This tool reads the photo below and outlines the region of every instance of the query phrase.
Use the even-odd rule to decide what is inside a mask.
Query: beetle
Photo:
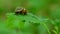
[[[19,7],[15,9],[15,15],[21,15],[19,14],[23,15],[26,15],[27,14],[27,10],[25,8],[21,8]]]

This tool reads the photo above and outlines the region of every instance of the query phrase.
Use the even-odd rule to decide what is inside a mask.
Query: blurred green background
[[[60,0],[0,0],[0,15],[2,16],[3,14],[3,17],[5,13],[10,12],[14,12],[14,9],[19,6],[20,7],[24,7],[25,8],[30,12],[35,14],[39,16],[44,16],[48,17],[52,19],[59,19],[60,17],[59,13],[60,15]]]
[[[5,13],[10,12],[14,12],[14,9],[19,6],[22,7],[26,8],[29,12],[33,13],[39,16],[44,16],[48,17],[52,19],[56,19],[54,18],[59,19],[60,19],[60,15],[59,17],[60,11],[60,0],[0,0],[0,15],[3,15],[3,17]]]
[[[56,31],[57,29],[57,33],[55,34],[60,34],[59,32],[60,32],[59,28],[60,30],[60,0],[0,0],[0,22],[3,23],[5,21],[6,17],[6,13],[8,13],[15,12],[15,8],[18,7],[23,7],[27,9],[28,11],[29,12],[41,18],[39,19],[44,22],[45,22],[46,19],[48,19],[46,23],[48,27],[50,27],[51,31],[53,28],[54,27],[56,26],[57,27]],[[41,28],[40,31],[41,29],[41,34],[44,34],[46,30],[45,29],[41,24]],[[44,19],[45,19],[45,20],[44,21]],[[50,24],[50,22],[51,22],[51,23]],[[48,23],[49,24],[47,24],[47,23]],[[1,27],[2,27],[2,26],[1,25]],[[59,30],[59,31],[58,32],[58,30]],[[55,31],[54,30],[54,32],[55,32]],[[52,32],[52,34],[53,34],[53,33]]]

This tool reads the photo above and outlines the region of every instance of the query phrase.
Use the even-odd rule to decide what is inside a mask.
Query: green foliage
[[[9,29],[11,31],[11,30],[16,31],[16,33],[21,33],[21,32],[25,34],[43,34],[46,33],[47,34],[48,33],[48,34],[52,34],[52,31],[53,33],[58,34],[59,32],[58,30],[60,29],[59,29],[57,24],[56,25],[54,21],[47,18],[44,18],[44,19],[43,18],[42,19],[30,13],[28,13],[27,15],[15,15],[15,13],[9,13],[7,15],[6,23],[5,22],[7,29]],[[53,28],[50,28],[50,27],[53,27]],[[45,32],[43,33],[43,32]],[[54,26],[53,26],[54,25]],[[54,29],[53,29],[54,28]],[[40,33],[39,32],[40,32]]]
[[[38,31],[38,33],[37,34],[39,33],[39,34],[60,34],[60,0],[0,0],[0,17],[3,17],[0,19],[0,34],[36,34],[35,32],[37,32]],[[39,18],[35,16],[32,14],[28,13],[28,15],[14,15],[14,13],[8,13],[7,16],[5,16],[5,13],[7,13],[7,12],[14,12],[15,9],[17,6],[23,7],[29,10],[28,11],[30,11],[32,13],[36,14],[37,15],[41,17]],[[3,22],[5,20],[6,22]],[[17,32],[17,31],[19,31]],[[6,18],[5,18],[6,17]],[[4,32],[4,33],[3,33]]]
[[[0,22],[0,33],[2,34],[59,34],[60,29],[59,31],[60,26],[59,22],[60,23],[60,21],[56,20],[58,19],[55,20],[52,20],[45,17],[40,17],[40,18],[30,13],[29,13],[26,15],[15,15],[15,13],[7,13],[5,22],[4,22],[0,20],[1,24]],[[4,32],[5,33],[3,33],[3,32]]]
[[[6,22],[7,28],[9,28],[13,30],[26,32],[30,32],[34,33],[31,31],[38,30],[35,28],[37,28],[39,24],[40,26],[40,21],[33,15],[29,13],[26,15],[15,15],[15,13],[9,13],[7,14],[7,18]]]

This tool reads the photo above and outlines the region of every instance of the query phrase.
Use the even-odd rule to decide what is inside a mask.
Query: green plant
[[[39,30],[40,30],[41,27],[39,26],[42,25],[42,26],[46,30],[46,32],[48,32],[48,34],[52,34],[51,31],[54,32],[55,34],[58,34],[58,27],[57,26],[56,27],[55,26],[53,26],[55,28],[55,30],[52,30],[50,31],[49,23],[51,25],[53,24],[53,25],[57,25],[55,23],[53,20],[50,20],[47,18],[46,19],[41,19],[38,17],[30,13],[28,13],[27,15],[15,15],[15,13],[7,13],[6,26],[8,28],[8,30],[12,31],[12,30],[16,32],[16,34],[19,34],[20,33],[20,34],[23,34],[24,33],[24,34],[40,34],[39,32],[40,32]],[[56,30],[56,31],[55,30]]]
[[[31,34],[37,32],[38,31],[37,28],[39,24],[40,26],[40,22],[35,16],[30,13],[29,13],[26,15],[15,15],[15,13],[8,13],[7,15],[6,24],[7,28],[14,30],[17,32],[19,32],[24,31],[22,32],[28,33],[29,32],[30,33],[31,31]]]

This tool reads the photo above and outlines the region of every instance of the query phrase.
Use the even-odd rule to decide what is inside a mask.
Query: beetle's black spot
[[[20,13],[19,12],[15,12],[15,15],[19,15]]]

